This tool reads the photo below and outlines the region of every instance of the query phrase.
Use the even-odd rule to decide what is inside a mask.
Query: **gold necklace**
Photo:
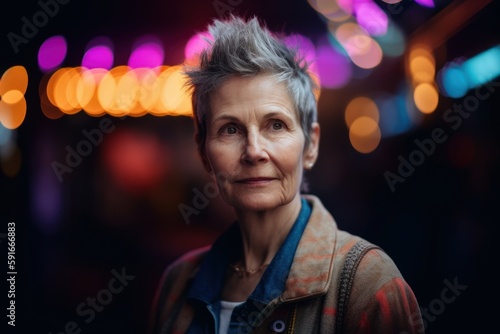
[[[230,264],[229,267],[235,271],[241,279],[242,278],[246,276],[251,276],[251,275],[261,271],[269,265],[269,263],[265,263],[263,264],[259,267],[255,269],[252,269],[248,270],[241,266],[236,263],[232,264]]]

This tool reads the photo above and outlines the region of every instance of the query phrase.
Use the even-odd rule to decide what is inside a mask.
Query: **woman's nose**
[[[242,156],[242,161],[247,164],[256,164],[260,162],[264,162],[268,161],[269,157],[266,150],[266,142],[262,135],[257,132],[259,131],[249,131],[247,135],[246,141],[244,149]]]

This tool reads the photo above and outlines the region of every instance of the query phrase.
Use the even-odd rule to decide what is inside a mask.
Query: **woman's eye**
[[[284,128],[284,126],[282,122],[276,121],[274,122],[273,122],[272,126],[273,130],[280,130]]]
[[[223,133],[224,132],[228,134],[236,134],[237,132],[237,128],[235,126],[231,125],[227,126],[223,129]]]

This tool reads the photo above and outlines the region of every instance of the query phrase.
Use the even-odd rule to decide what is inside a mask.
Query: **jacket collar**
[[[188,298],[196,299],[208,305],[217,303],[221,292],[227,267],[231,261],[235,261],[232,258],[237,250],[241,248],[241,234],[238,223],[235,223],[215,242],[203,261],[190,289],[188,293]],[[249,297],[249,299],[264,305],[268,304],[272,300],[278,298],[284,290],[288,274],[292,265],[293,256],[309,220],[311,213],[311,207],[306,200],[302,197],[300,213],[280,248],[262,276],[261,281]]]
[[[296,251],[292,266],[289,273],[285,286],[285,290],[281,296],[282,301],[287,302],[326,293],[330,284],[338,229],[336,224],[333,218],[316,196],[308,195],[302,195],[312,206],[312,212],[308,223],[305,229]]]
[[[300,240],[296,248],[294,257],[288,275],[284,277],[284,288],[278,289],[279,284],[257,288],[253,297],[263,303],[267,303],[272,299],[280,295],[275,292],[283,291],[280,298],[283,302],[292,301],[326,293],[330,284],[334,253],[336,245],[337,227],[335,221],[316,196],[308,195],[301,195],[310,205],[312,212],[304,214],[310,218],[305,224],[305,229],[295,226],[299,235],[294,237]],[[238,225],[234,223],[214,244],[201,264],[187,297],[198,299],[206,304],[210,304],[217,300],[223,283],[225,270],[231,260],[228,255],[242,242]],[[273,279],[265,280],[266,272],[262,280],[276,283],[276,277],[272,275]],[[284,256],[294,250],[289,248],[287,251],[281,250]],[[283,262],[273,258],[273,262]]]

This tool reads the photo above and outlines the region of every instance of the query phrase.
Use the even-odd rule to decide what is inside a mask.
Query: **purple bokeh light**
[[[298,34],[294,34],[287,36],[284,40],[285,44],[290,47],[294,49],[298,50],[298,56],[302,58],[309,65],[308,69],[316,75],[319,75],[317,68],[317,63],[316,65],[317,58],[316,49],[312,41],[308,38],[302,35]]]
[[[213,38],[208,31],[204,31],[194,35],[190,38],[186,44],[185,49],[185,59],[191,59],[195,57],[204,49],[208,46],[208,41],[212,41]]]
[[[422,6],[430,8],[434,8],[435,6],[434,1],[432,0],[415,0],[415,2],[416,2]]]
[[[363,27],[366,32],[373,36],[378,36],[386,34],[388,26],[389,21],[386,13],[376,4],[370,0],[356,0],[354,3],[354,10],[358,24]]]
[[[154,68],[163,65],[164,57],[164,50],[161,44],[158,40],[154,39],[144,39],[144,40],[136,44],[129,58],[128,62],[128,66],[132,68]]]
[[[114,57],[112,49],[106,45],[98,45],[88,49],[85,53],[82,62],[82,66],[88,69],[99,68],[103,68],[109,70],[113,67]]]
[[[352,75],[352,65],[346,56],[338,52],[326,44],[317,48],[317,64],[321,85],[323,88],[339,88],[348,83]]]
[[[58,35],[49,38],[43,42],[39,49],[38,56],[38,63],[39,67],[42,72],[47,72],[52,70],[60,66],[64,60],[66,56],[67,52],[67,42],[63,36]]]

